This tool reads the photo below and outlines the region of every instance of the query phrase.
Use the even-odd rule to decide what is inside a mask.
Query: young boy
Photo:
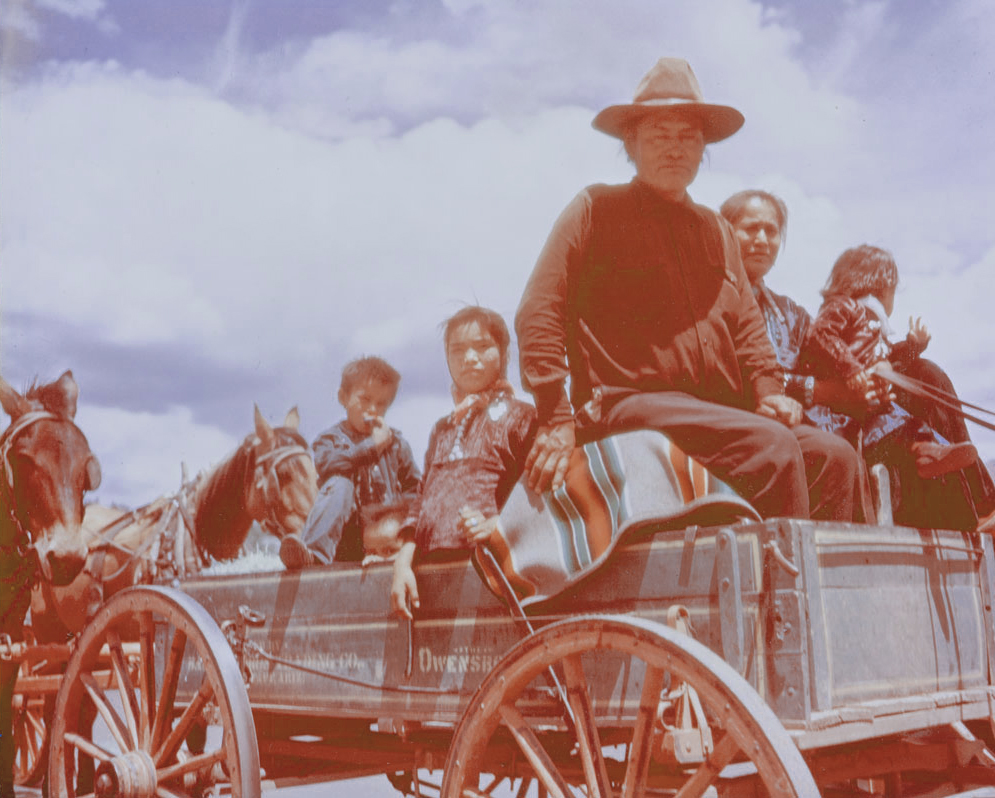
[[[320,435],[312,445],[320,490],[300,536],[292,535],[283,538],[280,550],[281,560],[288,569],[298,569],[314,563],[359,562],[363,557],[363,516],[373,514],[381,517],[386,509],[401,512],[416,497],[420,476],[409,446],[398,432],[385,424],[384,415],[394,400],[400,380],[400,374],[382,358],[370,356],[351,361],[343,369],[338,398],[346,413],[346,418]]]
[[[522,472],[535,432],[535,408],[514,398],[506,376],[510,335],[501,315],[484,307],[468,306],[445,322],[444,340],[447,363],[453,382],[452,390],[455,406],[452,413],[438,421],[432,431],[425,458],[425,476],[419,497],[401,531],[402,545],[395,559],[391,601],[393,611],[410,618],[420,599],[412,566],[417,550],[420,556],[433,551],[437,557],[445,557],[487,541],[496,527],[497,515]]]

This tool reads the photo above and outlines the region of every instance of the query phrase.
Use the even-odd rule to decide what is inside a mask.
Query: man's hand
[[[458,526],[469,546],[474,546],[478,544],[486,544],[497,527],[498,519],[496,515],[486,519],[482,512],[465,505],[459,512],[460,518]]]
[[[393,613],[409,619],[413,618],[412,609],[419,607],[420,603],[416,579],[413,571],[412,564],[415,548],[414,543],[408,542],[403,545],[394,562],[394,573],[390,596],[391,609]]]
[[[801,422],[803,415],[803,406],[793,398],[778,394],[770,394],[761,399],[756,409],[757,414],[779,421],[789,427],[794,427]]]
[[[576,444],[574,425],[572,420],[552,427],[540,427],[534,443],[525,462],[525,471],[530,489],[538,493],[551,488],[556,489],[564,483],[570,456]]]
[[[931,339],[930,333],[920,317],[909,317],[909,336],[916,345],[920,351],[925,350]]]
[[[385,422],[382,416],[374,416],[367,419],[372,426],[371,437],[379,452],[383,451],[392,443],[394,435],[393,431]]]

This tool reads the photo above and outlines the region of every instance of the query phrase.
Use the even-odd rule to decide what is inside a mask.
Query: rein
[[[968,412],[963,408],[969,408],[991,416],[995,416],[995,412],[963,400],[956,396],[945,392],[935,387],[897,372],[889,371],[887,372],[875,372],[878,376],[913,395],[928,400],[948,409],[952,410],[964,418],[987,429],[995,431],[995,423],[988,421]]]
[[[34,543],[29,532],[22,525],[17,516],[14,498],[14,474],[9,458],[15,438],[26,429],[43,420],[59,420],[56,415],[48,411],[40,410],[26,412],[13,421],[0,436],[0,467],[4,474],[3,484],[5,488],[4,503],[7,509],[7,513],[17,533],[17,538],[11,546],[0,546],[0,548],[14,549],[22,556],[26,556],[34,550]]]

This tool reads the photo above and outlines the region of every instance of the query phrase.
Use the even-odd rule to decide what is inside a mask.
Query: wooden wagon
[[[247,798],[275,786],[385,774],[404,793],[447,796],[516,795],[946,795],[995,784],[995,759],[989,750],[995,685],[995,554],[991,539],[967,532],[776,520],[706,528],[660,529],[650,524],[620,546],[604,565],[565,592],[519,612],[493,593],[470,560],[426,564],[418,572],[422,604],[413,623],[389,615],[390,567],[327,566],[296,572],[206,577],[185,581],[179,590],[157,587],[130,588],[105,604],[75,644],[57,694],[48,765],[49,794],[133,798],[226,792]],[[17,693],[30,695],[27,672]]]

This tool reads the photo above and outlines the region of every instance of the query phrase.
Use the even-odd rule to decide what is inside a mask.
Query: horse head
[[[299,432],[299,415],[296,407],[289,411],[282,426],[273,428],[255,407],[255,467],[253,483],[248,493],[246,502],[249,513],[267,532],[281,538],[301,530],[314,502],[317,492],[317,476],[307,444]]]
[[[79,388],[69,370],[51,384],[33,386],[22,396],[0,377],[0,404],[12,420],[0,439],[0,494],[3,498],[3,509],[0,513],[0,548],[26,555],[34,550],[43,579],[56,584],[68,584],[83,567],[87,551],[81,533],[84,492],[99,487],[101,476],[99,464],[83,434],[74,423]]]
[[[291,409],[282,427],[272,427],[255,408],[255,432],[249,435],[238,449],[203,481],[197,492],[194,524],[198,546],[217,560],[227,560],[238,556],[253,521],[257,522],[269,533],[280,537],[301,529],[317,493],[317,477],[307,445],[297,430],[299,419],[296,409]]]

